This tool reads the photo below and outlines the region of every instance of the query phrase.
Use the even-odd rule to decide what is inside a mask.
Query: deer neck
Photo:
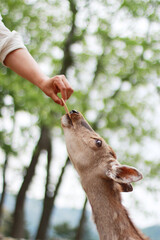
[[[82,183],[84,190],[85,190],[92,208],[94,220],[97,227],[98,233],[99,231],[100,240],[137,240],[142,240],[147,239],[142,237],[141,233],[135,227],[131,221],[125,209],[121,203],[121,199],[120,192],[116,188],[116,184],[112,180],[100,179],[102,178],[97,179],[93,178],[88,180],[85,176],[85,179]]]

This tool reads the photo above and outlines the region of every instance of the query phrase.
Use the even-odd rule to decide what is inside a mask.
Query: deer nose
[[[71,110],[70,113],[71,114],[75,113],[78,114],[79,114],[79,112],[75,110]]]

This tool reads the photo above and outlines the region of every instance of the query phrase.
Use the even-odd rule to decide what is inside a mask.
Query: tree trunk
[[[64,52],[64,56],[62,64],[62,67],[60,71],[60,74],[62,74],[66,75],[66,73],[69,67],[71,67],[73,63],[73,57],[71,51],[71,46],[75,41],[74,37],[75,35],[76,27],[75,23],[76,13],[77,15],[76,5],[74,0],[69,0],[70,8],[70,9],[72,13],[72,18],[71,29],[66,39],[63,51]]]
[[[78,227],[76,233],[74,240],[81,240],[82,238],[83,231],[83,227],[85,219],[85,215],[87,202],[88,200],[86,196],[84,203],[81,216]]]
[[[0,227],[2,223],[3,213],[3,206],[5,198],[6,190],[6,170],[8,163],[8,158],[9,160],[8,155],[6,152],[5,160],[3,168],[3,184],[1,197],[0,204]]]
[[[50,217],[52,213],[52,209],[53,209],[56,198],[58,194],[58,191],[60,187],[62,180],[66,167],[69,162],[69,158],[68,157],[61,171],[61,173],[57,182],[54,193],[53,194],[49,191],[48,190],[48,186],[49,182],[46,181],[46,186],[45,197],[44,201],[43,210],[39,226],[35,239],[45,240],[46,238],[47,233],[47,229],[49,224]],[[48,176],[49,172],[49,171],[47,173]],[[49,179],[49,177],[46,178]]]
[[[13,217],[13,224],[12,229],[11,236],[17,238],[23,238],[24,236],[24,206],[26,193],[30,184],[35,173],[35,170],[41,151],[48,148],[48,142],[50,142],[49,132],[47,128],[44,125],[41,129],[41,134],[38,142],[33,153],[33,155],[31,161],[31,162],[28,168],[22,184],[18,194],[17,196],[15,209]]]

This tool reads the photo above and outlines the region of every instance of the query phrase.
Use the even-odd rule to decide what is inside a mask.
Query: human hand
[[[68,81],[64,75],[56,75],[56,76],[46,80],[46,79],[42,82],[40,87],[45,94],[53,99],[53,101],[62,106],[63,106],[63,103],[62,100],[56,95],[60,92],[62,96],[63,99],[66,100],[70,97],[73,92],[73,90],[70,85]]]

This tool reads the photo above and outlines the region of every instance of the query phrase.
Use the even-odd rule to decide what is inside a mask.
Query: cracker
[[[67,106],[63,98],[61,98],[64,105],[64,107],[66,112],[70,117],[70,114]]]

